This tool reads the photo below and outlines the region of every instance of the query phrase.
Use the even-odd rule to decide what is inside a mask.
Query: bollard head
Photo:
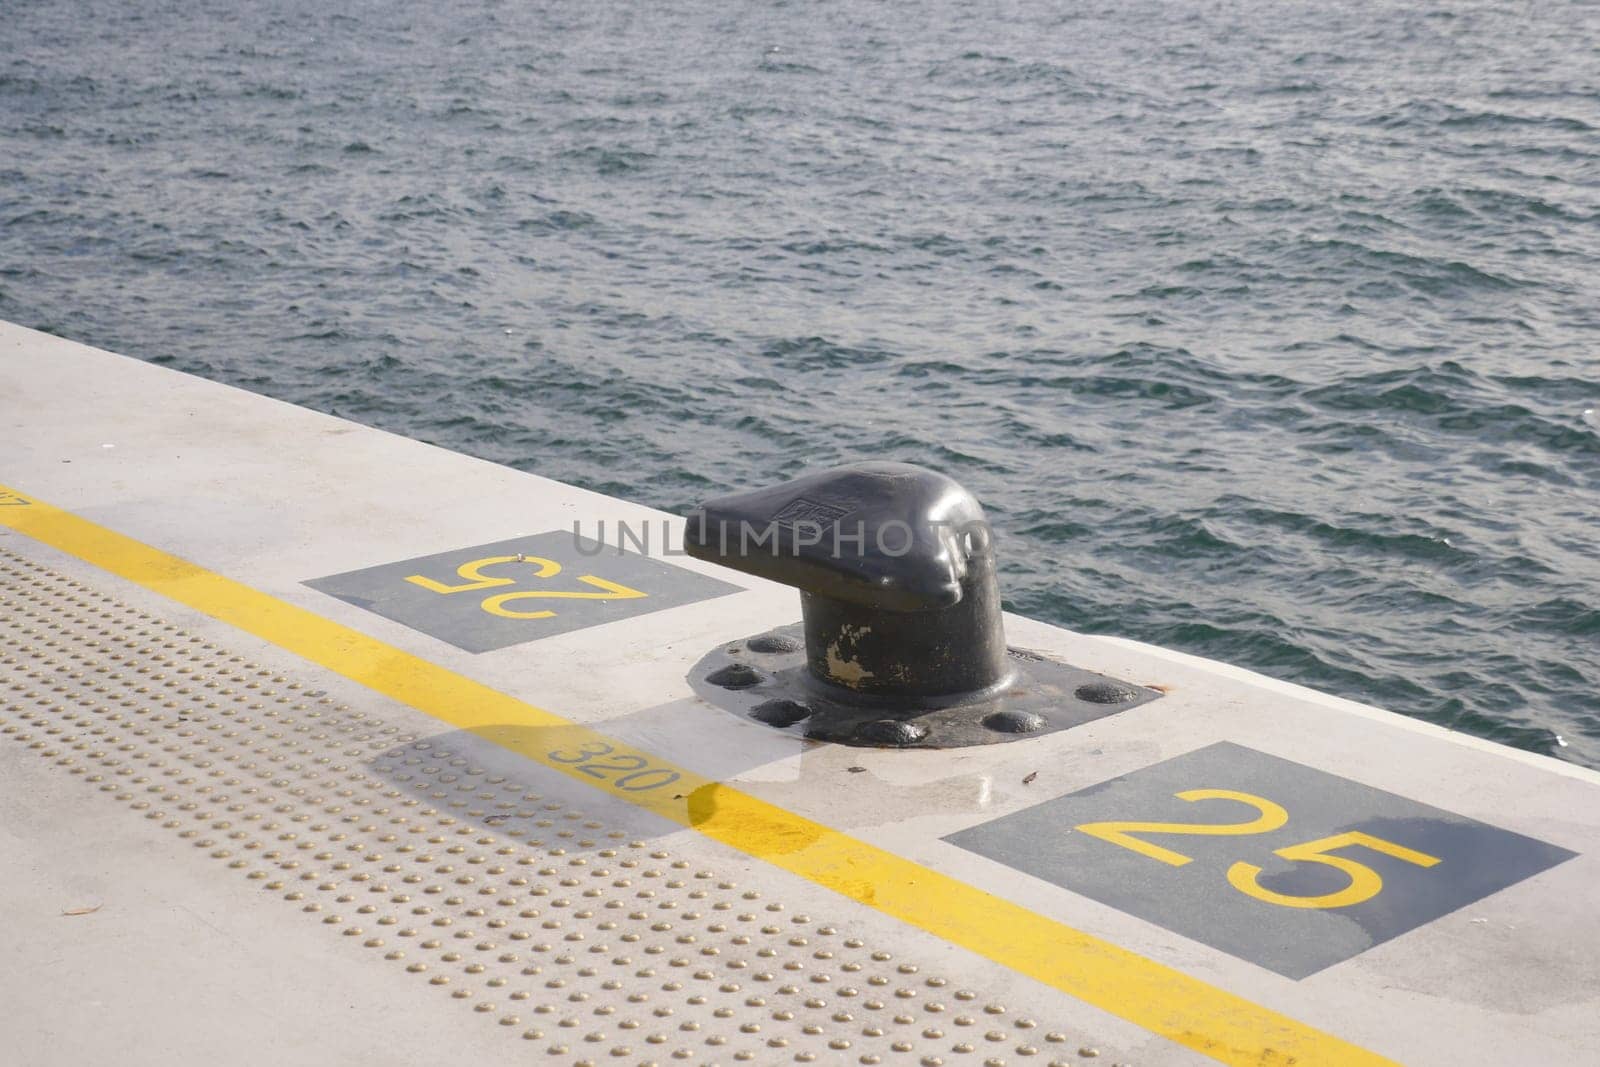
[[[866,462],[809,473],[788,482],[709,500],[689,516],[685,538],[689,554],[798,588],[811,594],[892,611],[914,612],[947,608],[961,601],[973,557],[993,553],[981,505],[968,491],[944,474],[905,463]]]

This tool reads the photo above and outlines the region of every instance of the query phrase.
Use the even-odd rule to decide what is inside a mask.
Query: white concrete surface
[[[304,586],[311,578],[544,531],[667,518],[637,506],[0,323],[0,483],[605,733],[1397,1061],[1417,1064],[1600,1063],[1600,775],[1188,656],[1007,617],[1010,643],[1168,693],[1157,702],[1046,738],[952,752],[864,750],[811,745],[738,720],[692,696],[684,675],[707,649],[799,618],[794,592],[679,556],[668,563],[743,586],[744,592],[475,655]],[[19,575],[0,585],[0,658],[0,724],[18,728],[0,741],[0,855],[7,857],[0,935],[9,946],[0,1039],[24,1064],[240,1062],[491,1062],[499,1060],[664,1062],[693,1036],[693,1062],[731,1061],[736,1045],[759,1063],[787,1062],[814,1045],[818,1062],[856,1062],[860,1055],[944,1057],[944,1062],[1083,1062],[1081,1047],[1133,1064],[1196,1062],[1195,1053],[762,863],[558,777],[0,525],[0,546]],[[92,617],[35,594],[33,574],[49,571],[136,610],[108,624],[137,638],[140,611],[218,647],[188,665],[193,678],[210,677],[235,654],[396,732],[355,746],[348,762],[402,793],[403,735],[447,744],[516,785],[579,807],[597,822],[718,875],[733,911],[771,900],[893,954],[885,990],[943,975],[949,985],[917,985],[903,1022],[863,1036],[865,1011],[836,1023],[833,1004],[780,1021],[715,983],[702,1005],[675,994],[669,1041],[651,1046],[639,1036],[664,1023],[618,989],[593,992],[643,1024],[585,1044],[596,1001],[568,1002],[546,983],[563,968],[549,953],[526,1002],[471,979],[473,996],[457,999],[361,944],[376,927],[354,915],[365,889],[325,928],[52,761],[15,737],[59,744],[42,715],[81,715],[62,729],[89,742],[100,695],[77,680],[55,695],[34,676],[3,689],[35,656],[94,672]],[[1219,742],[1231,742],[1578,853],[1571,859],[1298,981],[954,845],[943,837]],[[47,635],[14,613],[24,606],[64,611],[62,635]],[[1005,1005],[1004,1040],[985,1041],[984,1003]],[[134,693],[139,665],[120,662],[99,679]],[[177,702],[210,721],[204,682]],[[799,954],[787,925],[773,949]],[[582,1026],[552,1025],[579,1003]],[[979,992],[971,1004],[950,999],[957,985]],[[1151,860],[1152,886],[1170,870]],[[760,1014],[760,1035],[737,1030]],[[973,1053],[951,1051],[971,1031]],[[849,1050],[826,1044],[849,1031]],[[100,911],[62,916],[89,901]]]

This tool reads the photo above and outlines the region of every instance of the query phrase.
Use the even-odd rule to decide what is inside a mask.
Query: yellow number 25
[[[524,610],[509,606],[523,601],[556,599],[575,600],[618,600],[643,598],[648,594],[593,575],[579,575],[576,580],[598,591],[533,590],[502,593],[485,598],[480,604],[481,609],[490,614],[513,619],[538,619],[554,617],[556,612],[546,608]],[[558,562],[540,557],[518,555],[491,557],[470,561],[457,568],[457,574],[465,582],[450,585],[419,574],[406,577],[407,582],[443,595],[483,590],[517,584],[516,577],[490,576],[483,573],[486,567],[519,564],[531,568],[530,578],[545,579],[559,574],[563,568]]]
[[[1259,884],[1262,867],[1240,861],[1232,864],[1225,873],[1230,886],[1255,899],[1279,906],[1308,909],[1346,908],[1371,899],[1383,889],[1382,877],[1371,868],[1352,859],[1330,853],[1343,848],[1358,846],[1428,869],[1441,862],[1439,858],[1359,831],[1349,831],[1316,840],[1274,850],[1273,854],[1290,861],[1316,863],[1337,869],[1349,879],[1349,884],[1337,892],[1306,896],[1278,893]],[[1290,820],[1285,808],[1261,797],[1231,790],[1197,789],[1175,793],[1176,798],[1189,802],[1204,800],[1232,800],[1255,808],[1257,818],[1239,823],[1208,824],[1116,821],[1081,824],[1074,829],[1175,867],[1193,862],[1191,857],[1135,837],[1134,833],[1175,835],[1236,836],[1265,833],[1281,828]]]

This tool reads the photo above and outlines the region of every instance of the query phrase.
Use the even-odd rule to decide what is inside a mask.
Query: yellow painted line
[[[0,524],[247,632],[461,729],[473,732],[542,765],[637,805],[973,952],[1228,1065],[1318,1065],[1350,1067],[1391,1063],[1387,1059],[1098,938],[1040,915],[960,881],[691,772],[356,631],[1,485]],[[632,791],[584,772],[579,756],[583,746],[609,746],[608,755],[625,754],[680,776],[670,787]]]

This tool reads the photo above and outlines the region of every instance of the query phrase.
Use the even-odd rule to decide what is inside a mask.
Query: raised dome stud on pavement
[[[726,565],[682,553],[683,523],[659,513],[17,327],[0,325],[0,932],[8,946],[0,1040],[9,1061],[33,1065],[512,1063],[589,1064],[1479,1064],[1600,1062],[1600,775],[1192,657],[1004,615],[996,685],[917,686],[853,686],[883,647],[805,648],[842,611],[924,619],[963,602],[923,581],[907,600],[859,599],[851,575],[761,575],[718,549]],[[1043,727],[1009,732],[964,719],[981,744],[939,734],[948,709],[1003,701],[1018,672],[1044,677]],[[968,598],[994,546],[944,526],[928,555]],[[767,491],[773,521],[796,499],[827,505],[826,521],[856,521],[834,481]],[[826,704],[854,731],[828,740],[811,719]],[[879,722],[929,726],[929,739],[860,730]],[[755,708],[785,699],[806,711],[790,721]],[[706,681],[738,665],[751,685]]]

